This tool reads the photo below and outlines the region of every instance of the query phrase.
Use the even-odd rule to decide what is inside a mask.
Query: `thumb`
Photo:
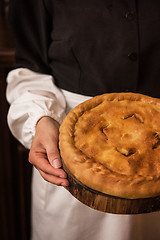
[[[62,164],[59,151],[57,145],[57,143],[53,142],[52,141],[52,145],[47,148],[49,149],[46,149],[47,153],[47,156],[48,160],[53,167],[55,168],[59,168],[63,165]]]
[[[59,158],[55,158],[54,160],[54,158],[50,160],[51,165],[55,168],[61,168],[62,164],[61,160]]]

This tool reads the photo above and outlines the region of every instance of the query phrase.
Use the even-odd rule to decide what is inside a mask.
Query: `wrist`
[[[59,123],[53,118],[49,116],[42,116],[37,122],[35,128],[38,128],[36,127],[42,124],[46,124],[51,123],[55,125],[55,126],[59,128]]]

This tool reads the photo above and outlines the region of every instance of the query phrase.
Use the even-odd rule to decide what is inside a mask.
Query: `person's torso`
[[[108,92],[119,92],[126,91],[139,92],[158,97],[159,96],[160,62],[160,1],[143,0],[139,1],[133,0],[99,0],[80,0],[46,0],[46,5],[52,18],[52,31],[51,35],[52,41],[49,47],[49,60],[51,69],[56,81],[56,84],[63,89],[78,93],[92,96]]]

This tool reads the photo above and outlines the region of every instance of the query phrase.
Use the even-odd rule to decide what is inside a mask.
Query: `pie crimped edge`
[[[101,193],[123,198],[133,199],[153,197],[160,195],[160,149],[159,145],[160,141],[160,100],[145,95],[133,93],[111,93],[97,96],[80,104],[71,111],[64,120],[60,128],[59,145],[62,158],[65,165],[77,180],[88,187]],[[120,130],[122,129],[125,134]]]

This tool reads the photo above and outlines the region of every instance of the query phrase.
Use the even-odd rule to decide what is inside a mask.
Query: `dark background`
[[[8,23],[8,6],[9,0],[0,0],[0,239],[3,240],[28,240],[30,237],[30,201],[31,191],[30,191],[32,167],[28,161],[28,151],[22,146],[14,138],[10,132],[7,123],[7,113],[9,105],[6,100],[6,77],[8,72],[13,68],[14,62],[14,45],[10,33]]]

